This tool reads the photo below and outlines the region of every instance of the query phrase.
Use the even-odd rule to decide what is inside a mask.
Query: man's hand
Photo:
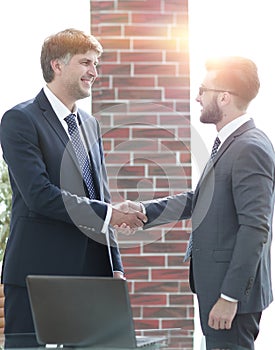
[[[228,301],[222,298],[219,298],[218,300],[211,310],[209,314],[208,325],[212,328],[217,330],[222,329],[230,329],[232,324],[232,322],[236,314],[237,310],[238,303],[234,302]]]
[[[126,279],[123,272],[119,271],[114,271],[113,274],[113,278],[117,279],[121,279],[126,280]]]
[[[136,230],[141,229],[146,221],[147,221],[147,216],[142,213],[129,208],[127,202],[123,202],[123,203],[113,206],[112,211],[112,215],[110,223],[118,232],[128,235],[136,232]]]
[[[142,207],[140,203],[141,202],[135,202],[128,200],[125,201],[120,203],[119,203],[113,206],[117,209],[122,211],[126,213],[136,212],[137,211],[142,212]]]

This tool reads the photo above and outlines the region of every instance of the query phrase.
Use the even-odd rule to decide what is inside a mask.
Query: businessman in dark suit
[[[10,236],[7,243],[3,265],[2,278],[5,294],[5,323],[6,347],[25,347],[38,345],[33,335],[34,327],[25,282],[26,276],[30,274],[109,276],[125,278],[119,249],[112,227],[119,226],[123,223],[132,230],[142,226],[146,216],[140,213],[125,213],[111,205],[99,126],[96,119],[76,106],[76,101],[89,96],[91,87],[97,76],[97,63],[102,51],[100,43],[92,36],[74,29],[68,29],[51,36],[45,40],[41,53],[41,65],[46,85],[33,100],[19,104],[5,113],[1,122],[1,142],[4,158],[8,166],[13,194]],[[13,338],[8,335],[17,333]]]
[[[209,60],[206,64],[206,75],[196,99],[202,106],[200,119],[202,123],[215,123],[218,134],[211,157],[207,163],[195,191],[141,203],[148,218],[145,228],[192,217],[192,232],[185,258],[190,260],[190,285],[193,292],[197,294],[199,304],[201,325],[206,339],[207,350],[228,349],[233,350],[254,349],[254,341],[258,335],[261,312],[273,301],[270,266],[270,250],[272,235],[272,220],[274,204],[274,179],[275,157],[273,147],[267,136],[255,126],[254,122],[246,111],[250,101],[256,97],[260,85],[256,66],[251,60],[240,57],[226,57],[214,60]],[[138,209],[141,204],[128,202],[130,208]]]

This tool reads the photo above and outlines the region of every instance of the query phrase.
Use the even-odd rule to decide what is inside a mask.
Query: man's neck
[[[47,84],[48,89],[66,106],[71,112],[74,112],[75,108],[75,102],[69,100],[66,96],[66,95],[62,93],[62,88],[61,90],[57,88],[53,82]]]
[[[216,129],[218,133],[223,127],[224,127],[229,124],[233,121],[242,116],[246,114],[246,111],[239,111],[239,112],[232,115],[233,116],[229,116],[226,114],[224,114],[222,120],[216,124]]]

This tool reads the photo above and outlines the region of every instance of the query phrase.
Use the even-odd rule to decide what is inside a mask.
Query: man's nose
[[[93,75],[95,78],[99,75],[98,74],[97,68],[93,65],[91,66],[90,66],[89,70],[89,74]]]

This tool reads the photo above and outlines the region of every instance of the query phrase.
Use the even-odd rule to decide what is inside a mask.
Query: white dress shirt
[[[251,119],[248,115],[245,114],[235,119],[223,127],[219,132],[217,136],[218,136],[221,142],[220,147],[219,145],[219,149],[221,146],[228,137],[234,132],[242,125]]]

